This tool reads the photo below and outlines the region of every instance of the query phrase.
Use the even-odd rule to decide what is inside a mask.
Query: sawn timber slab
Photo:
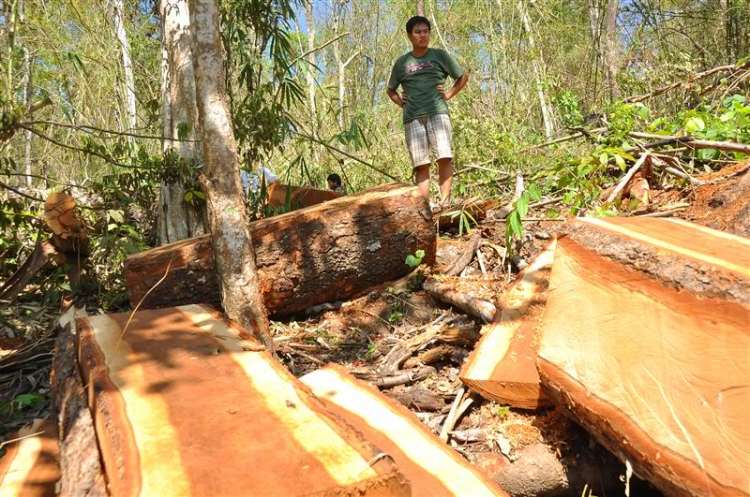
[[[16,434],[10,437],[18,440],[10,443],[6,447],[7,452],[0,459],[0,494],[4,497],[19,497],[56,496],[56,485],[60,477],[59,458],[59,449],[56,426],[54,420],[35,419],[31,424],[23,428]]]
[[[557,243],[553,240],[531,263],[509,288],[493,323],[484,326],[482,338],[463,367],[460,376],[462,382],[484,397],[504,405],[527,409],[536,409],[550,404],[549,399],[541,392],[539,375],[536,366],[538,347],[538,330],[546,300],[546,292]]]
[[[302,377],[301,381],[332,411],[363,433],[366,438],[374,443],[388,454],[411,483],[414,496],[456,496],[463,495],[475,497],[499,495],[507,495],[501,488],[433,434],[406,408],[386,397],[374,387],[353,377],[339,365],[329,365]]]
[[[436,235],[428,202],[415,187],[398,184],[390,184],[307,208],[251,223],[250,227],[261,295],[270,315],[286,315],[302,311],[314,305],[334,300],[343,300],[374,286],[403,277],[412,270],[405,262],[406,257],[420,249],[425,251],[424,263],[431,266],[435,257]],[[203,303],[219,307],[221,302],[211,238],[207,235],[166,245],[128,257],[125,261],[125,277],[128,294],[133,307],[144,309]]]
[[[571,415],[622,460],[630,462],[638,475],[651,481],[668,495],[750,495],[750,274],[750,240],[688,223],[669,220],[626,218],[596,219],[584,218],[573,221],[559,238],[543,322],[538,365],[544,391],[567,408]]]
[[[257,353],[258,345],[240,328],[222,319],[218,313],[202,306],[192,305],[175,308],[130,313],[79,318],[79,361],[88,392],[110,492],[114,495],[280,495],[291,496],[312,495],[361,496],[409,495],[409,486],[389,459],[375,458],[380,452],[346,424],[335,418],[303,385],[265,351]]]

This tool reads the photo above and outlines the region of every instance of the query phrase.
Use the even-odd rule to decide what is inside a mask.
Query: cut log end
[[[493,323],[484,327],[483,337],[463,368],[460,377],[465,384],[484,397],[502,404],[525,409],[535,409],[550,405],[549,399],[541,392],[539,377],[536,367],[538,344],[538,329],[545,303],[550,271],[554,257],[556,242],[553,241],[535,258],[509,289],[503,301],[501,310]]]
[[[158,494],[165,488],[184,495],[232,494],[273,495],[409,495],[409,485],[387,457],[338,420],[267,352],[254,352],[258,345],[239,327],[222,319],[219,314],[200,305],[134,313],[125,330],[130,314],[99,316],[78,321],[80,366],[86,383],[107,478],[114,494]]]
[[[637,474],[648,479],[667,494],[720,495],[747,495],[750,488],[750,424],[746,415],[750,400],[750,308],[743,293],[750,282],[749,240],[686,223],[656,219],[576,219],[567,236],[560,238],[553,268],[539,351],[539,369],[545,392],[566,408],[573,418],[623,461],[629,461]]]
[[[329,409],[359,430],[370,440],[389,454],[411,483],[413,495],[507,495],[504,491],[431,433],[412,413],[379,393],[376,389],[357,380],[348,374],[340,366],[330,365],[305,376],[301,379],[325,404]]]

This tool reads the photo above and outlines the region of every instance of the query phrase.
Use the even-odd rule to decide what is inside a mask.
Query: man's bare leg
[[[421,166],[417,166],[414,170],[416,179],[416,183],[418,187],[420,192],[425,198],[429,199],[430,174],[429,172],[430,164],[426,164]]]
[[[438,159],[437,161],[439,168],[439,176],[440,186],[441,202],[444,202],[449,199],[453,180],[453,174],[452,159],[449,157]]]

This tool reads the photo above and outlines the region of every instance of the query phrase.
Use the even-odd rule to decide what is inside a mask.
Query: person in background
[[[415,16],[406,22],[407,34],[413,49],[395,61],[387,86],[387,94],[394,103],[402,107],[406,141],[419,189],[423,196],[429,199],[430,151],[434,154],[439,170],[440,204],[435,207],[437,211],[449,205],[453,174],[452,157],[452,129],[449,114],[448,102],[460,92],[468,81],[468,77],[455,59],[445,50],[429,47],[431,25],[427,17]],[[448,75],[455,81],[453,87],[446,91],[444,85]],[[403,89],[402,96],[396,91],[400,85]]]
[[[327,181],[329,189],[336,192],[340,193],[345,196],[346,192],[342,185],[342,181],[340,176],[336,173],[332,173],[327,177]]]
[[[261,166],[259,166],[251,174],[244,170],[241,170],[241,178],[244,191],[247,197],[251,192],[257,195],[260,187],[260,175],[262,174],[265,180],[266,187],[267,187],[279,178],[269,169]]]

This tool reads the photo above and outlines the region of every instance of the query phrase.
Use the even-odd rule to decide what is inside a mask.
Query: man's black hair
[[[338,186],[342,186],[342,181],[340,176],[336,173],[332,173],[327,177],[327,181],[335,182]]]
[[[423,24],[427,25],[429,30],[431,30],[431,24],[429,20],[425,17],[421,16],[414,16],[407,21],[406,26],[406,30],[408,34],[412,33],[414,27],[418,24]]]

